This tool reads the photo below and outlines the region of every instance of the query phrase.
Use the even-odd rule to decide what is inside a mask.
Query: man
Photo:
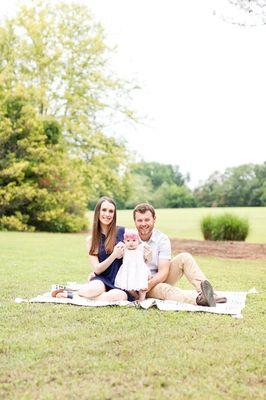
[[[214,294],[212,286],[197,264],[191,254],[187,253],[180,253],[171,260],[171,246],[169,238],[165,234],[154,228],[156,217],[154,208],[149,203],[141,203],[136,206],[133,212],[134,221],[140,237],[142,241],[146,243],[145,250],[145,258],[153,277],[149,281],[148,292],[146,297],[150,297],[165,300],[175,300],[180,302],[184,302],[196,305],[215,307],[217,302],[226,302],[226,298],[219,298]],[[195,293],[190,294],[174,286],[179,279],[184,275],[196,289]]]

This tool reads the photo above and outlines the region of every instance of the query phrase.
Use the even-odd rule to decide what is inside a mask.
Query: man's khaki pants
[[[200,286],[200,282],[207,279],[201,270],[193,257],[190,253],[183,252],[174,257],[171,261],[169,273],[167,278],[164,283],[160,283],[155,286],[147,293],[146,297],[155,298],[163,300],[176,300],[176,301],[188,303],[196,305],[196,298],[201,290]],[[190,283],[195,287],[196,291],[190,294],[174,286],[176,282],[180,280],[183,275],[184,274]]]

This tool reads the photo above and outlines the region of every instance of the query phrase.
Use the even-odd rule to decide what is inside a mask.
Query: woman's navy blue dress
[[[123,258],[119,259],[115,259],[106,270],[92,278],[91,280],[101,280],[105,285],[107,291],[114,288],[118,288],[114,284],[117,273],[122,264]],[[98,256],[99,262],[106,260],[110,254],[106,253],[104,245],[105,244],[106,236],[101,232],[101,237]],[[125,227],[117,227],[116,244],[123,241],[123,237],[125,232]],[[129,302],[136,300],[125,290],[124,290],[127,294]]]

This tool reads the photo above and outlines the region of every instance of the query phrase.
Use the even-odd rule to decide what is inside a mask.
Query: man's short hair
[[[133,211],[133,216],[135,221],[135,216],[137,211],[138,212],[144,214],[146,211],[150,211],[154,219],[155,217],[155,211],[152,205],[151,205],[147,203],[141,203],[137,205],[136,206]]]

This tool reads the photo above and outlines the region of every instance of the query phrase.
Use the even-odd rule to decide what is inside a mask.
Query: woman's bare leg
[[[78,295],[84,297],[92,299],[93,297],[93,299],[99,296],[105,292],[106,291],[105,286],[103,282],[99,280],[93,280],[83,285],[81,289],[78,291]]]
[[[119,289],[111,289],[110,291],[101,293],[100,295],[94,298],[94,300],[107,301],[120,301],[127,300],[127,294],[123,291]]]
[[[78,295],[82,297],[84,297],[95,300],[106,301],[120,301],[127,300],[127,294],[123,291],[119,289],[111,289],[110,291],[106,292],[105,286],[103,282],[99,280],[93,280],[88,283],[83,285],[82,288],[78,291]],[[57,297],[67,297],[67,292],[65,291],[63,292],[58,294]]]

